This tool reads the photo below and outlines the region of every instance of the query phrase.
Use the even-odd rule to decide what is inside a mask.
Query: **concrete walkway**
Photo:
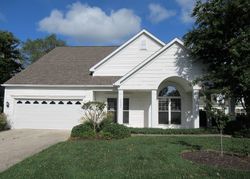
[[[69,136],[70,132],[71,131],[61,130],[46,130],[24,129],[15,129],[17,130],[12,130],[1,132],[0,133],[0,172],[4,171],[4,170],[28,157],[37,153],[49,147],[50,146],[59,142],[67,140]]]

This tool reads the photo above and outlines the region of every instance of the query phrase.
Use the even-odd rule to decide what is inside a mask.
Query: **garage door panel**
[[[18,128],[53,129],[70,129],[74,126],[80,123],[80,120],[83,114],[83,110],[79,104],[80,102],[76,100],[32,100],[29,99],[25,100],[17,100],[15,104],[15,108],[13,124],[13,128]],[[62,104],[58,104],[61,102]]]

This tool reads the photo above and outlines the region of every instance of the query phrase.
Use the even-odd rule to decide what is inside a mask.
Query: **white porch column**
[[[123,90],[118,89],[118,100],[117,104],[118,102],[117,107],[118,107],[117,112],[117,120],[118,124],[123,124]]]
[[[151,127],[155,127],[153,126],[157,125],[158,121],[158,107],[157,94],[157,90],[152,90],[151,93],[151,117],[148,119],[150,119],[149,122],[149,128]]]
[[[193,122],[194,125],[193,126],[194,128],[198,128],[200,127],[199,120],[199,89],[195,88],[193,89],[192,100],[192,106]]]

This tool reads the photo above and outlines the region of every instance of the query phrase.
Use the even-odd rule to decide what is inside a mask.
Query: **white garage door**
[[[79,123],[82,115],[83,111],[80,100],[65,100],[61,99],[57,100],[51,100],[24,99],[15,101],[14,118],[12,125],[16,129],[20,128],[43,129],[70,129]]]

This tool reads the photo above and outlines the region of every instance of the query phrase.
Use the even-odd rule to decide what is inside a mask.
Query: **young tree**
[[[222,108],[221,109],[213,108],[211,110],[211,116],[215,119],[216,123],[217,126],[220,132],[220,151],[222,158],[224,153],[223,144],[223,131],[229,119],[228,115],[225,114],[225,108],[224,104],[220,104],[218,105]]]
[[[247,113],[249,120],[250,118],[250,39],[250,1],[242,0],[208,0],[206,1],[198,1],[193,11],[193,15],[196,19],[194,28],[184,36],[185,45],[190,51],[190,53],[194,60],[202,62],[207,65],[207,73],[200,81],[208,81],[212,82],[212,89],[222,89],[228,92],[229,96],[234,98],[238,101],[244,101],[242,103]]]
[[[28,62],[28,63],[32,63],[34,62],[47,53],[56,47],[62,46],[66,46],[66,42],[57,38],[55,34],[50,35],[42,39],[40,38],[33,40],[28,39],[27,41],[23,43],[22,48],[22,53],[24,57]]]
[[[224,151],[223,146],[223,131],[226,126],[226,125],[229,120],[229,116],[225,114],[226,107],[225,103],[226,97],[226,95],[223,95],[222,92],[213,90],[205,89],[204,91],[204,89],[200,92],[203,94],[207,96],[209,96],[209,98],[205,98],[205,102],[206,106],[207,117],[215,119],[216,124],[218,129],[220,132],[220,151],[222,158],[223,156]],[[216,102],[219,108],[213,107],[214,105],[211,99],[211,94],[216,94],[217,92],[217,95],[213,96],[213,101],[217,101]],[[207,95],[208,94],[210,95]]]
[[[104,118],[106,116],[105,107],[106,106],[105,103],[94,101],[90,102],[87,102],[83,104],[82,109],[84,110],[83,121],[83,122],[88,121],[93,125],[94,132],[96,133],[97,131],[97,129]]]

